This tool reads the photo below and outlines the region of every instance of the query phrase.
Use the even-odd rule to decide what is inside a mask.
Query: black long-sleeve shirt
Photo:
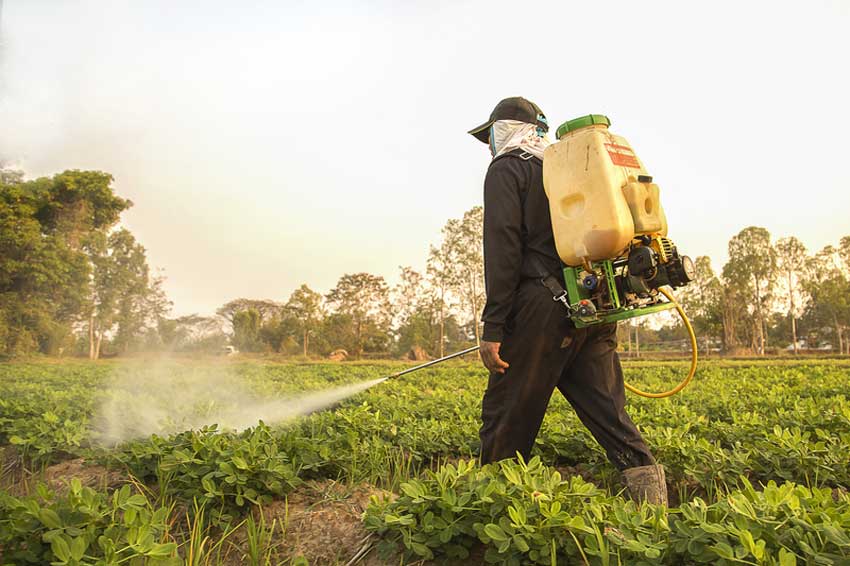
[[[548,201],[543,187],[542,162],[535,157],[524,159],[520,156],[523,152],[517,150],[496,158],[489,167],[484,184],[484,254],[486,293],[487,298],[482,317],[484,324],[483,340],[501,342],[504,334],[504,326],[512,309],[516,291],[522,279],[543,277],[538,263],[550,273],[556,273],[561,265],[555,247]],[[539,262],[532,261],[532,253],[537,256]]]

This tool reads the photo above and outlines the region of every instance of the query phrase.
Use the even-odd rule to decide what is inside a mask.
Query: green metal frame
[[[596,273],[601,272],[607,285],[614,309],[599,310],[594,317],[581,317],[571,314],[571,318],[577,328],[620,321],[676,308],[672,302],[661,302],[644,306],[623,306],[620,296],[616,288],[614,267],[612,260],[604,260],[600,262],[593,262],[591,266]],[[578,284],[579,268],[565,267],[563,271],[566,285],[567,297],[572,312],[578,309],[580,301],[590,298],[590,294]]]

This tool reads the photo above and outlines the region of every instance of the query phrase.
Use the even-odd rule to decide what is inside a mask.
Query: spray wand
[[[397,372],[386,377],[385,379],[392,379],[440,363],[478,350],[480,346],[474,346],[464,350],[450,354],[440,358]]]

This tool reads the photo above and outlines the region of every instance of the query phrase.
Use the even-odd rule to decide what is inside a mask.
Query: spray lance
[[[543,184],[548,199],[556,248],[563,265],[563,282],[540,267],[542,283],[566,309],[566,314],[576,328],[613,323],[667,310],[676,310],[688,334],[691,347],[691,364],[686,377],[672,389],[657,393],[647,392],[626,383],[625,388],[638,395],[651,398],[665,398],[679,392],[690,383],[696,371],[698,355],[696,336],[688,317],[670,290],[685,286],[695,278],[695,265],[688,256],[680,254],[675,244],[667,236],[667,221],[659,196],[659,188],[626,139],[609,131],[610,120],[604,115],[588,115],[564,123],[557,130],[557,141],[545,149],[543,161]],[[395,378],[476,351],[477,346],[398,372],[387,378]]]

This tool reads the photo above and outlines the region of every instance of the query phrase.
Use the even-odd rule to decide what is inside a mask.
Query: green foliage
[[[299,333],[299,338],[302,349],[301,353],[305,356],[309,355],[310,349],[310,337],[318,327],[323,313],[322,296],[308,287],[305,283],[294,291],[287,302],[286,307],[291,316],[296,322]]]
[[[749,323],[751,343],[753,351],[764,354],[766,345],[765,321],[774,290],[778,273],[776,251],[771,242],[771,234],[764,228],[751,226],[742,230],[730,240],[728,245],[729,259],[723,269],[723,274],[726,284],[734,288],[739,299],[733,304],[737,309],[737,314]],[[747,312],[750,304],[753,312]]]
[[[236,312],[233,316],[233,343],[235,347],[241,351],[253,352],[258,351],[262,348],[260,337],[260,332],[261,318],[258,310],[252,308],[247,310]]]
[[[3,564],[47,564],[77,566],[87,565],[128,564],[172,565],[181,563],[176,556],[176,543],[166,541],[167,525],[170,509],[163,507],[154,509],[144,494],[134,493],[128,484],[109,495],[81,486],[79,480],[72,479],[67,494],[59,496],[41,485],[36,496],[16,498],[0,491],[0,546]]]
[[[23,355],[35,352],[56,355],[70,353],[74,343],[73,333],[84,321],[89,327],[90,356],[95,357],[105,334],[117,325],[116,344],[124,351],[148,329],[148,323],[162,313],[167,304],[158,281],[149,275],[144,250],[126,229],[111,232],[121,213],[133,204],[113,193],[111,175],[96,171],[67,171],[53,177],[24,181],[19,177],[4,175],[0,188],[0,355]]]
[[[384,551],[402,547],[408,557],[430,559],[438,555],[464,559],[478,542],[486,545],[485,559],[488,563],[553,565],[557,563],[618,564],[688,564],[692,563],[790,565],[800,563],[845,563],[850,557],[850,498],[845,493],[834,499],[831,489],[810,489],[790,483],[779,485],[771,481],[759,491],[744,479],[744,489],[731,491],[710,505],[698,498],[671,511],[610,496],[578,477],[562,479],[560,473],[543,465],[537,457],[526,464],[521,459],[480,467],[463,460],[401,485],[401,495],[395,500],[373,498],[364,518],[366,527],[382,536]]]
[[[253,507],[287,495],[304,480],[330,478],[354,485],[363,481],[400,492],[398,503],[376,503],[367,518],[369,526],[413,557],[462,555],[483,543],[491,561],[550,564],[553,556],[561,563],[630,564],[734,563],[733,559],[758,564],[816,563],[811,556],[845,556],[850,479],[850,402],[846,395],[850,366],[847,362],[765,362],[703,362],[692,386],[668,401],[630,398],[630,411],[659,461],[666,466],[670,490],[683,504],[667,514],[647,506],[638,507],[614,495],[622,488],[602,451],[560,395],[553,398],[529,463],[507,462],[481,468],[468,462],[477,453],[480,401],[487,374],[478,364],[447,365],[381,384],[331,409],[287,422],[263,424],[238,433],[214,427],[140,439],[109,449],[98,448],[92,424],[98,407],[113,394],[103,388],[113,372],[127,372],[141,382],[148,378],[144,367],[77,364],[0,364],[0,447],[11,442],[28,465],[44,464],[72,456],[85,456],[159,486],[163,498],[189,508],[200,502],[215,529],[232,525]],[[234,376],[256,395],[270,399],[372,379],[399,370],[399,364],[277,364],[239,363],[229,366]],[[686,367],[681,363],[626,363],[626,379],[646,389],[657,390],[677,380]],[[158,367],[179,382],[187,371],[210,381],[221,368],[195,363]],[[596,486],[564,474],[564,466],[593,478]],[[829,558],[838,565],[847,558]],[[143,395],[131,400],[149,402]]]
[[[99,356],[101,344],[105,334],[115,330],[115,336],[111,343],[119,352],[126,352],[146,330],[153,328],[170,306],[161,289],[161,280],[153,278],[150,274],[144,247],[139,244],[128,230],[122,228],[102,237],[92,237],[88,250],[93,272],[91,296],[93,301],[90,319],[90,338],[95,341],[89,355],[96,360]]]
[[[819,340],[828,340],[839,354],[850,350],[850,337],[845,336],[850,324],[850,275],[850,263],[846,262],[847,252],[847,241],[841,240],[845,248],[839,251],[828,245],[807,263],[809,275],[804,287],[810,298],[805,315],[808,323],[816,330],[812,333]]]
[[[206,499],[215,502],[219,520],[229,520],[233,514],[251,504],[259,505],[270,502],[272,497],[284,495],[300,483],[297,474],[287,454],[280,450],[269,428],[261,424],[240,434],[220,433],[214,425],[197,431],[188,431],[165,439],[155,436],[146,441],[130,443],[114,459],[124,464],[135,475],[144,479],[167,478],[170,495],[185,501]]]
[[[334,319],[336,333],[350,337],[347,344],[331,344],[331,347],[345,347],[354,357],[360,357],[364,351],[386,351],[389,345],[389,338],[392,315],[389,300],[389,289],[383,277],[364,273],[344,274],[326,297],[327,301],[337,315]]]

